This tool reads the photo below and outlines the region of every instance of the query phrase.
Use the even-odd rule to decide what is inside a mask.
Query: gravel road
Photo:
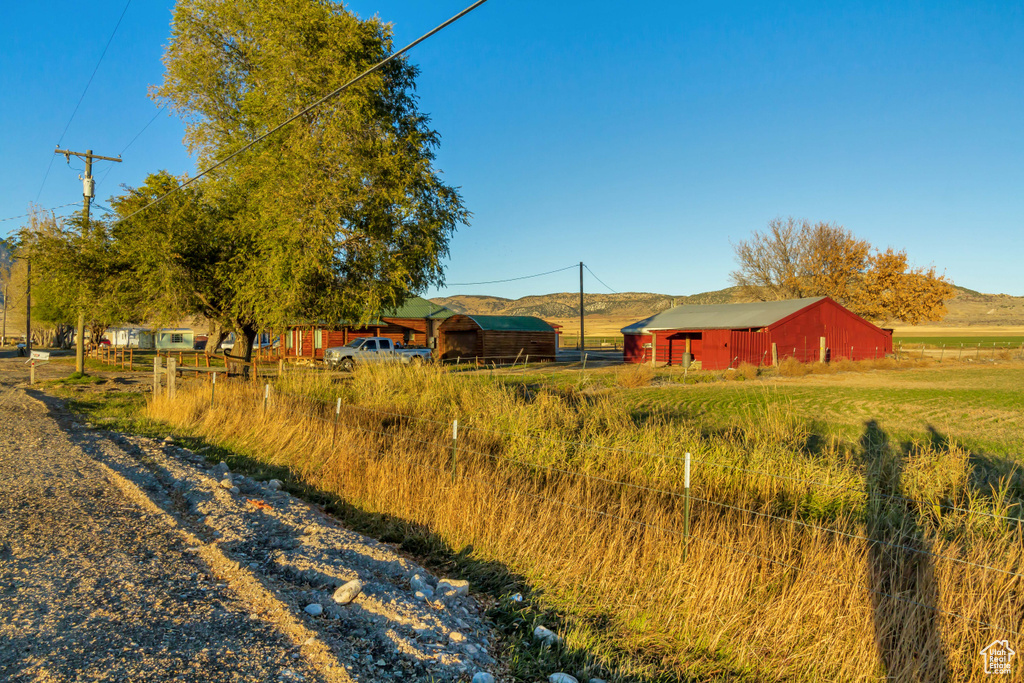
[[[386,545],[342,528],[321,512],[268,483],[241,477],[174,443],[117,434],[77,424],[58,401],[26,385],[23,363],[0,361],[0,681],[466,681],[476,672],[496,669],[488,650],[492,637],[479,605],[459,586],[440,581]],[[362,588],[353,601],[341,605],[331,597],[337,587],[358,580]]]

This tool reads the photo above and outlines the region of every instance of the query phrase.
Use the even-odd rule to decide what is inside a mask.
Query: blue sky
[[[731,244],[780,215],[838,222],[877,246],[905,249],[917,265],[935,264],[958,284],[979,290],[1024,295],[1024,87],[1024,5],[1009,2],[829,3],[549,2],[493,0],[414,50],[410,59],[422,68],[417,94],[443,138],[437,161],[448,182],[461,188],[474,220],[454,236],[446,273],[453,284],[541,273],[582,261],[616,290],[687,294],[725,287],[734,265]],[[4,164],[0,165],[0,218],[24,213],[32,200],[47,208],[81,200],[80,163],[57,157],[43,182],[54,144],[113,156],[124,150],[124,164],[97,164],[98,202],[161,167],[181,174],[196,170],[181,145],[182,124],[162,114],[126,148],[157,111],[146,90],[162,79],[161,57],[173,1],[133,0],[71,125],[60,138],[125,2],[11,3],[0,31],[3,93],[0,115]],[[467,5],[468,0],[358,0],[347,5],[362,17],[377,14],[392,24],[401,46]],[[541,278],[483,286],[456,286],[426,294],[478,293],[512,297],[578,288],[578,275],[569,271]],[[587,291],[608,291],[587,274]],[[19,222],[5,221],[1,233]]]

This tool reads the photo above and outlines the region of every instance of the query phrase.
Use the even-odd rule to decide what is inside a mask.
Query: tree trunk
[[[241,374],[247,378],[250,376],[250,367],[248,363],[251,363],[253,348],[257,335],[257,329],[255,325],[251,324],[246,324],[235,328],[235,338],[234,347],[230,355],[225,354],[226,357],[245,362],[246,364],[242,366]]]
[[[216,354],[217,350],[229,333],[226,327],[218,321],[211,320],[208,330],[208,339],[204,351],[207,356],[211,356]]]

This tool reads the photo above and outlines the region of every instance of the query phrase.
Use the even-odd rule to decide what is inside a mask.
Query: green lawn
[[[982,350],[991,352],[993,345],[998,349],[1007,348],[1018,349],[1024,341],[1024,336],[910,336],[894,336],[894,345],[902,343],[904,347],[925,345],[929,347],[941,347],[944,343],[947,348],[959,348],[962,343],[965,348],[970,347],[976,349],[978,344],[982,345]]]
[[[875,421],[893,439],[903,441],[944,439],[958,443],[977,453],[1012,458],[1024,464],[1024,368],[1002,365],[987,367],[953,367],[782,378],[743,382],[720,382],[687,386],[668,385],[623,391],[623,399],[639,412],[656,410],[683,419],[699,419],[710,428],[741,426],[770,404],[780,404],[788,411],[808,422],[815,433],[853,440],[860,438],[868,421]]]

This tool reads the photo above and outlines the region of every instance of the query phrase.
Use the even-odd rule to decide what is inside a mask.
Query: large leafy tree
[[[860,315],[880,321],[898,320],[911,324],[929,320],[940,320],[946,313],[945,302],[955,294],[952,284],[932,267],[926,269],[910,266],[906,253],[902,251],[873,249],[867,241],[856,238],[850,231],[833,223],[800,221],[791,218],[771,220],[765,232],[755,231],[748,240],[741,240],[734,247],[739,268],[731,274],[734,283],[740,287],[745,298],[756,300],[775,300],[826,295]]]
[[[124,285],[124,275],[132,267],[118,256],[106,224],[101,221],[86,221],[80,213],[62,220],[33,213],[28,224],[19,231],[16,253],[20,258],[30,261],[32,266],[32,294],[33,326],[46,328],[63,343],[70,339],[65,329],[74,325],[79,315],[83,316],[94,340],[99,339],[108,325],[115,321],[132,319],[136,310],[135,301],[140,296],[126,297],[120,290]]]
[[[418,107],[413,91],[417,69],[401,58],[392,62],[218,168],[204,185],[204,203],[216,208],[217,218],[201,223],[215,244],[234,239],[242,247],[232,251],[227,304],[248,356],[257,328],[275,328],[301,319],[364,319],[443,278],[441,263],[455,228],[469,218],[457,189],[444,184],[433,164],[439,137]],[[175,10],[171,39],[165,54],[166,77],[153,95],[187,121],[186,143],[203,168],[221,160],[387,56],[393,50],[390,29],[378,19],[361,20],[336,3],[325,0],[180,0]],[[159,204],[131,219],[143,221]],[[196,261],[193,274],[201,278],[204,266]]]

